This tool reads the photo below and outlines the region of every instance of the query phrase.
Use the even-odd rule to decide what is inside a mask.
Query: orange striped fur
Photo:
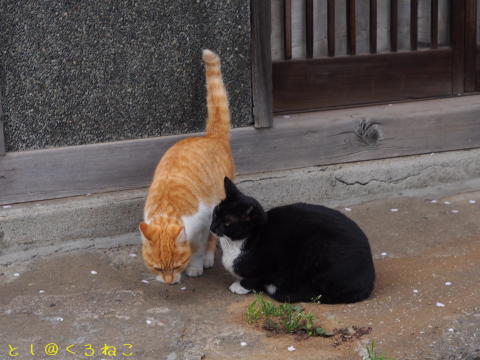
[[[201,233],[201,238],[191,239],[184,223],[185,217],[194,216],[205,206],[212,210],[225,196],[223,182],[225,176],[232,178],[234,174],[234,165],[229,141],[230,135],[230,114],[227,95],[222,78],[220,60],[216,54],[208,50],[203,50],[203,59],[206,70],[208,116],[205,136],[188,138],[173,145],[164,155],[157,166],[147,197],[144,210],[144,221],[139,226],[143,240],[143,256],[146,266],[157,274],[160,281],[171,284],[180,281],[180,274],[185,270],[189,276],[199,276],[203,269],[193,269],[193,262],[188,264],[193,256],[197,263],[199,256],[209,254],[212,263],[204,262],[205,267],[213,266],[213,254],[215,250],[216,238],[208,238],[211,215],[211,210],[208,218],[202,218],[207,231]]]

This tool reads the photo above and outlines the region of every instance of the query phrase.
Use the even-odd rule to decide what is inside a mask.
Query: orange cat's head
[[[139,228],[142,236],[143,244],[142,252],[144,261],[147,267],[154,273],[158,275],[156,280],[169,284],[174,284],[179,282],[181,278],[181,274],[188,264],[191,257],[192,252],[184,230],[183,226],[177,222],[173,222],[168,219],[162,219],[159,223],[153,224],[140,223]]]

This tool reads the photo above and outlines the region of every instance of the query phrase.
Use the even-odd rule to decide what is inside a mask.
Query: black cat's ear
[[[239,193],[239,191],[238,189],[232,181],[227,177],[225,177],[224,180],[224,184],[225,192],[227,197],[231,197]]]
[[[252,204],[245,212],[245,216],[250,216],[253,212],[254,211],[254,207]]]

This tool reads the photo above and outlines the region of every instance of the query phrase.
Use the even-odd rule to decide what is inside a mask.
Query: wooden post
[[[271,0],[251,0],[251,45],[252,67],[253,114],[255,127],[258,128],[272,127],[273,122],[272,93],[272,71],[271,48]]]
[[[477,0],[466,0],[466,9],[465,13],[466,17],[465,40],[465,92],[472,92],[476,90],[476,57],[477,47],[476,43],[477,33]]]
[[[2,108],[1,95],[0,97],[0,156],[6,155],[5,154],[6,150],[5,143],[3,125],[3,113]]]
[[[465,88],[465,20],[466,0],[456,0],[451,2],[451,17],[452,21],[451,30],[451,44],[453,51],[453,59],[452,90],[452,95],[463,95]]]

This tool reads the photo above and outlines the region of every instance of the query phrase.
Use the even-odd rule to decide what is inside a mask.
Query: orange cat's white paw
[[[197,277],[203,274],[203,267],[191,266],[189,266],[185,271],[186,275],[187,275],[191,277]]]
[[[212,252],[207,252],[205,255],[203,262],[203,267],[205,268],[209,268],[213,267],[214,263],[214,253]]]
[[[233,293],[241,295],[249,294],[250,290],[246,289],[241,285],[239,281],[232,283],[229,288],[229,290]]]

